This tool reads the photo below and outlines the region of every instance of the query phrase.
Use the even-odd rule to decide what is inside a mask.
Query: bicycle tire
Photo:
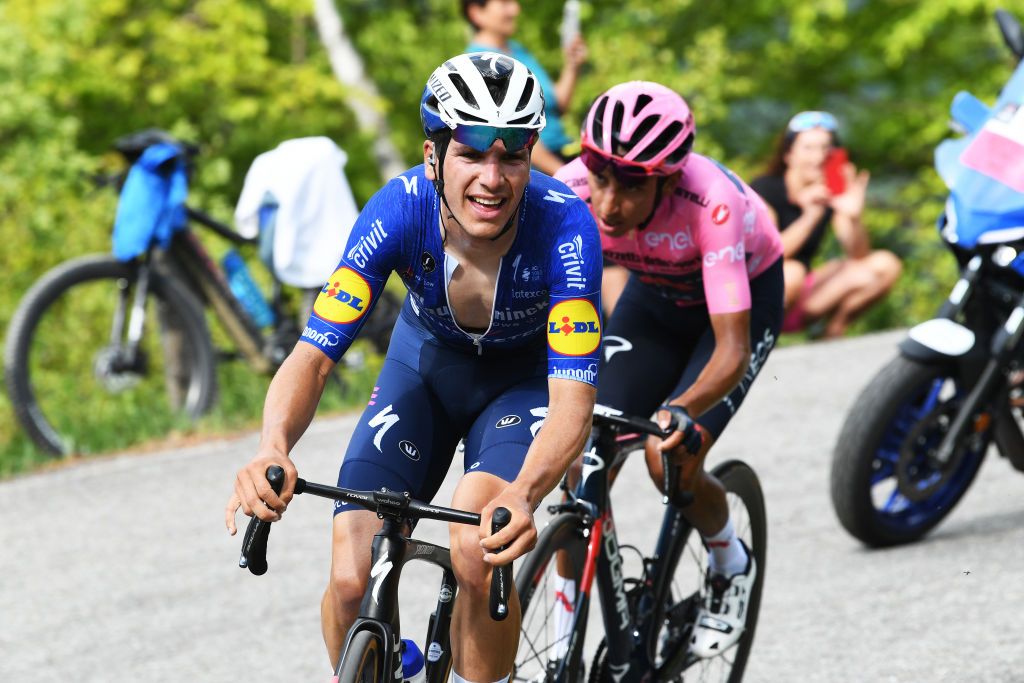
[[[384,655],[382,644],[378,637],[370,631],[360,631],[354,635],[342,655],[336,674],[336,680],[340,683],[377,683],[387,680],[382,671]]]
[[[756,562],[757,572],[750,599],[745,629],[738,643],[714,658],[698,659],[689,654],[685,641],[671,645],[665,642],[666,652],[655,652],[656,680],[673,680],[684,675],[686,681],[725,681],[739,683],[742,679],[755,635],[766,567],[767,545],[767,522],[762,488],[754,470],[741,461],[731,460],[716,466],[711,472],[725,487],[731,515],[738,537],[744,541],[753,554]],[[699,594],[707,567],[707,553],[699,536],[688,526],[686,532],[674,545],[669,561],[676,577],[683,573],[694,593],[673,581],[664,583],[666,593],[656,597],[658,605],[680,605],[679,599],[691,600]],[[660,637],[664,633],[659,630],[653,637]],[[666,621],[661,617],[657,623]]]
[[[109,401],[96,403],[89,397],[81,398],[80,416],[72,419],[49,403],[58,383],[79,399],[91,389],[108,390],[117,370],[101,378],[102,355],[109,352],[110,318],[102,319],[104,307],[116,308],[120,291],[134,291],[138,270],[137,263],[123,263],[107,255],[90,255],[64,262],[44,274],[23,297],[10,323],[4,350],[5,383],[17,418],[27,435],[42,451],[56,456],[125,446],[123,423],[142,415],[149,420],[144,427],[159,432],[165,419],[169,429],[182,415],[191,421],[206,412],[212,405],[216,390],[215,358],[202,308],[185,286],[155,268],[151,268],[148,301],[152,301],[156,320],[163,325],[160,336],[143,332],[143,344],[154,344],[152,337],[158,336],[163,351],[154,354],[158,363],[163,363],[162,399],[153,385],[132,394],[139,406],[125,398],[114,399],[118,390],[108,393]],[[157,416],[154,411],[138,412],[147,408],[146,400],[159,405],[166,399],[171,416]],[[88,354],[87,368],[93,372],[77,378],[70,364]],[[95,351],[86,342],[91,331],[102,337],[100,349]],[[173,354],[181,363],[165,363],[163,357],[169,355],[168,344],[178,344]],[[95,416],[99,421],[90,438],[82,435],[81,430],[90,429],[88,419]],[[77,328],[62,324],[77,314],[86,323]],[[150,372],[123,373],[120,377],[147,377]],[[87,284],[101,288],[91,293]],[[49,318],[56,315],[59,326]]]
[[[573,656],[567,664],[565,682],[574,683],[582,679],[582,661],[583,637],[586,627],[589,603],[579,592],[587,553],[587,542],[583,534],[584,524],[576,514],[564,513],[553,518],[542,532],[535,547],[527,556],[516,577],[516,586],[522,613],[519,643],[511,681],[550,681],[558,660],[549,657],[556,644],[550,621],[555,595],[551,582],[556,566],[555,555],[564,550],[577,587],[573,610],[579,612],[577,635]]]

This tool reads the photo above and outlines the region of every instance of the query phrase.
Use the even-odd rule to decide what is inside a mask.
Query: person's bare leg
[[[512,668],[518,643],[521,613],[518,597],[513,587],[509,602],[509,615],[505,620],[498,622],[491,619],[489,613],[490,566],[484,563],[478,527],[453,523],[450,528],[451,557],[458,584],[458,591],[452,614],[451,637],[454,671],[465,680],[486,683],[499,680],[508,675]],[[474,511],[479,511],[507,487],[508,483],[493,475],[482,472],[471,472],[463,477],[456,490],[452,503],[454,508]]]
[[[802,262],[792,259],[787,259],[783,261],[784,279],[784,305],[787,312],[796,304],[804,288],[804,282],[809,272]]]
[[[629,272],[625,267],[613,265],[605,265],[603,269],[602,278],[602,308],[606,319],[610,317],[629,279]]]
[[[816,317],[829,316],[829,321],[823,335],[827,337],[837,337],[844,334],[850,323],[888,293],[899,277],[902,267],[898,258],[890,252],[881,250],[873,252],[865,258],[839,262],[838,268],[832,267],[832,261],[825,265],[831,268],[827,277],[822,277],[820,285],[816,270],[814,289],[808,297],[805,306],[809,316]]]
[[[360,603],[368,582],[371,557],[370,551],[373,537],[382,527],[382,523],[373,512],[357,510],[340,513],[334,517],[332,536],[332,557],[330,579],[321,604],[321,615],[323,636],[332,668],[336,670],[343,646],[349,629],[358,615]]]

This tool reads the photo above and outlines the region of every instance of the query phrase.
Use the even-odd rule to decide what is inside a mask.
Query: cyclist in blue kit
[[[339,472],[339,486],[365,490],[386,487],[429,501],[443,482],[459,439],[465,438],[464,474],[451,501],[454,507],[482,511],[482,527],[451,526],[452,560],[460,588],[451,625],[455,682],[487,683],[508,679],[519,633],[519,601],[513,594],[510,618],[498,623],[489,618],[487,592],[491,565],[508,563],[527,552],[537,540],[532,513],[580,452],[589,432],[599,363],[601,254],[597,228],[585,204],[560,182],[530,169],[531,150],[544,124],[543,97],[534,75],[515,59],[492,52],[452,57],[432,73],[421,100],[424,163],[391,180],[369,201],[353,229],[338,268],[322,290],[301,340],[274,378],[267,395],[259,452],[239,473],[224,518],[232,534],[237,508],[271,521],[279,520],[291,496],[297,473],[288,453],[310,423],[327,377],[365,321],[391,272],[399,273],[409,292],[374,392],[354,432]],[[322,625],[328,652],[335,666],[370,575],[368,548],[381,523],[372,512],[339,505],[334,518],[331,577],[322,602]],[[264,472],[273,463],[285,468],[286,480],[281,496],[273,494]],[[498,534],[489,534],[491,512],[500,505],[512,511],[512,522]],[[505,544],[508,550],[487,555]]]

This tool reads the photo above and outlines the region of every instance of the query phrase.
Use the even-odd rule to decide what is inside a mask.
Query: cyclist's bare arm
[[[709,315],[715,339],[715,348],[708,362],[690,388],[670,403],[683,406],[692,416],[697,417],[724,399],[738,384],[748,369],[751,351],[750,338],[750,309],[743,311]],[[663,442],[662,450],[670,450],[681,444],[683,433],[676,431]]]
[[[254,458],[237,473],[234,490],[225,510],[225,523],[230,535],[236,532],[235,515],[240,506],[246,515],[255,515],[266,521],[277,521],[291,499],[297,475],[296,469],[289,458],[289,453],[311,422],[328,378],[335,363],[317,348],[305,343],[299,343],[278,370],[270,385],[265,402],[260,445]],[[285,483],[280,496],[274,493],[264,475],[271,464],[281,465],[285,472]]]
[[[481,546],[490,552],[508,544],[508,548],[501,553],[485,555],[485,561],[494,565],[506,564],[523,555],[535,545],[537,534],[533,519],[533,511],[539,506],[546,494],[556,486],[573,460],[580,454],[590,432],[596,389],[591,385],[573,380],[550,378],[548,382],[549,394],[548,412],[543,425],[532,442],[518,477],[482,511]],[[500,506],[508,508],[512,513],[512,520],[506,528],[490,536],[489,527],[492,510]]]

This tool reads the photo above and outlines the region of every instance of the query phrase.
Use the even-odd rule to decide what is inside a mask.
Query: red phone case
[[[829,190],[832,195],[841,195],[845,190],[846,184],[844,172],[846,164],[848,163],[848,156],[845,148],[837,147],[832,150],[826,160],[824,167],[825,182]]]

